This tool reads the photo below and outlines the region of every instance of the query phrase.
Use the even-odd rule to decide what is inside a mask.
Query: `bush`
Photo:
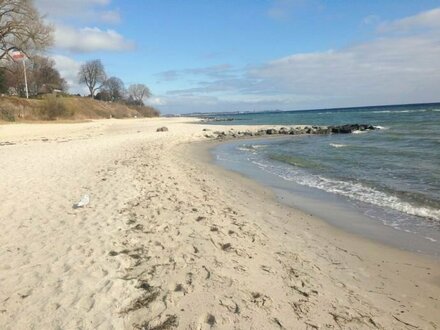
[[[117,119],[121,119],[129,117],[129,114],[126,108],[123,108],[117,107],[111,111],[111,115],[112,117]]]
[[[0,120],[12,122],[16,121],[14,112],[11,110],[0,108]]]
[[[45,100],[40,110],[40,115],[44,118],[50,120],[54,120],[58,118],[62,118],[71,117],[74,113],[68,109],[61,98],[57,98],[56,96],[49,95]]]
[[[156,109],[152,107],[146,106],[139,106],[135,108],[141,117],[156,117],[160,115],[160,112]]]

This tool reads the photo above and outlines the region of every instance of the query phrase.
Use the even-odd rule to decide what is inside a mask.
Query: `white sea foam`
[[[276,175],[288,181],[292,181],[302,185],[318,189],[343,196],[355,200],[381,207],[388,208],[411,215],[430,219],[440,221],[440,209],[436,209],[414,205],[397,197],[364,185],[358,182],[340,181],[317,175],[308,174],[298,169],[287,169],[280,165],[268,163],[264,161],[254,161],[252,162],[266,172]]]
[[[343,144],[330,143],[329,145],[335,148],[341,148],[346,147],[349,145]]]
[[[265,146],[267,145],[243,145],[239,147],[236,148],[241,151],[247,151],[254,152],[258,149],[267,147]]]
[[[371,113],[409,113],[422,112],[426,112],[429,110],[427,109],[419,109],[417,110],[385,110],[371,111]]]
[[[381,130],[386,130],[390,128],[388,127],[386,127],[378,125],[373,127],[376,129]]]

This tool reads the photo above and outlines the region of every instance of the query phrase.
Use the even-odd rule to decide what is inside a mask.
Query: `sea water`
[[[288,200],[288,192],[299,207],[323,217],[335,224],[353,231],[403,248],[440,256],[440,104],[418,105],[320,110],[217,115],[215,123],[233,125],[237,124],[310,125],[337,125],[349,123],[370,124],[377,126],[377,130],[352,134],[345,134],[301,136],[291,136],[253,140],[237,140],[220,146],[214,151],[217,161],[224,166],[270,185]],[[332,212],[327,211],[333,207]]]

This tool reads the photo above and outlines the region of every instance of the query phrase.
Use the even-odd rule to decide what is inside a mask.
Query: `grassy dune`
[[[0,98],[0,122],[29,121],[54,120],[66,119],[71,120],[80,120],[106,118],[154,117],[159,116],[159,111],[149,106],[129,106],[125,104],[116,102],[108,102],[100,101],[84,97],[77,97],[49,96],[42,99],[26,99],[15,97],[4,96]]]

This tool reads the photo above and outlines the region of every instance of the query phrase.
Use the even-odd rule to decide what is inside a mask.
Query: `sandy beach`
[[[221,169],[211,163],[208,150],[214,143],[203,129],[229,130],[229,127],[202,125],[189,118],[158,118],[152,119],[103,120],[72,124],[65,123],[0,125],[0,219],[2,226],[0,237],[0,323],[2,329],[343,329],[439,329],[440,323],[440,261],[432,258],[398,250],[339,230],[311,215],[281,204],[270,190],[237,174]],[[90,203],[81,209],[72,207],[86,194],[90,196]],[[161,126],[167,126],[168,132],[155,132]]]

